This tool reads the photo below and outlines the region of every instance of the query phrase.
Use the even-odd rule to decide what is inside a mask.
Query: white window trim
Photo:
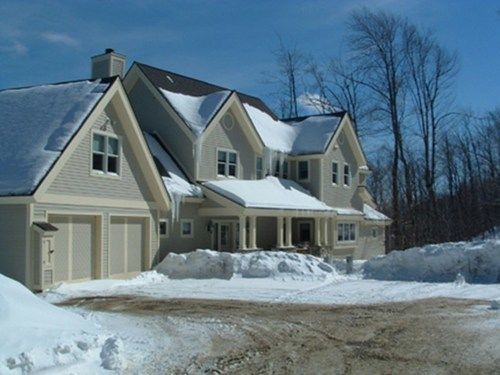
[[[352,186],[352,181],[351,168],[350,164],[346,163],[344,163],[344,167],[342,173],[342,183],[343,187],[347,188],[351,188]],[[346,177],[345,170],[345,166],[348,166],[349,170],[348,179],[349,184],[346,185],[345,182],[345,175]]]
[[[103,177],[117,179],[121,179],[122,173],[122,147],[123,143],[122,141],[122,137],[116,134],[110,132],[106,132],[97,130],[91,130],[90,147],[90,161],[89,163],[90,175],[96,177]],[[93,144],[94,134],[101,135],[105,137],[105,150],[103,160],[104,165],[107,170],[107,151],[108,143],[107,141],[108,137],[114,138],[118,140],[118,159],[117,164],[118,174],[110,173],[93,169],[93,153],[94,155]]]
[[[310,180],[311,171],[310,164],[310,160],[308,159],[306,160],[298,160],[296,163],[297,181],[305,182],[309,182]],[[307,164],[308,175],[307,179],[301,179],[300,176],[300,170],[299,166],[301,162],[306,162]]]
[[[159,222],[158,233],[161,239],[162,238],[168,238],[169,236],[169,220],[167,219],[160,219]],[[165,234],[161,234],[160,228],[160,224],[163,223],[165,223],[166,232]]]
[[[192,219],[181,219],[180,222],[180,234],[181,238],[193,238],[194,236],[194,220]],[[183,224],[185,223],[190,223],[191,225],[191,233],[189,234],[184,234],[183,231]]]
[[[239,178],[240,174],[240,159],[239,152],[233,149],[221,148],[217,147],[216,149],[215,162],[215,170],[217,178],[221,179],[224,178],[230,178],[234,179],[235,178]],[[227,152],[235,153],[237,158],[236,163],[236,176],[230,176],[227,174],[222,175],[218,173],[218,155],[219,151],[229,153]],[[228,167],[229,165],[228,161],[226,161],[226,172],[228,172]]]
[[[337,222],[335,228],[335,242],[341,246],[344,245],[349,246],[357,243],[359,236],[359,226],[356,222],[348,221],[343,221],[341,222]],[[338,237],[338,229],[339,225],[345,225],[348,224],[346,225],[354,224],[354,228],[355,238],[354,240],[339,240]]]
[[[263,157],[259,155],[255,155],[255,165],[254,163],[255,169],[255,177],[256,181],[258,179],[257,166],[257,160],[260,158],[262,160],[261,173],[261,178],[265,178],[264,167],[264,159]]]
[[[336,160],[332,160],[330,168],[330,171],[332,176],[331,180],[331,184],[334,186],[339,186],[339,167],[341,163]],[[333,182],[333,164],[337,164],[337,183]]]

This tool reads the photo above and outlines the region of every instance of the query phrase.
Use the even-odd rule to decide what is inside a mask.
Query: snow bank
[[[97,368],[101,365],[98,359],[103,338],[97,334],[96,327],[78,315],[54,306],[38,298],[27,289],[19,283],[0,274],[0,373],[24,373],[64,365],[70,365],[80,361],[97,360]]]
[[[182,254],[171,253],[155,268],[157,272],[167,275],[173,279],[208,279],[212,278],[223,279],[230,279],[235,275],[245,278],[278,278],[301,279],[324,279],[337,273],[332,267],[314,256],[293,253],[266,251],[260,251],[241,254],[235,254],[200,249],[193,252]]]
[[[500,283],[500,240],[486,240],[488,241],[448,243],[435,245],[430,245],[420,248],[414,248],[404,251],[394,251],[387,255],[370,259],[364,264],[363,269],[365,277],[381,280],[392,280],[434,282],[451,282],[457,280],[457,274],[461,274],[467,283]]]

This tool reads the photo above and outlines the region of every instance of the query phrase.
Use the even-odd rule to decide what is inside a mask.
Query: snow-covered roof
[[[288,180],[269,176],[264,179],[258,180],[250,180],[230,179],[204,182],[204,186],[246,208],[262,208],[292,210],[327,211],[333,211],[333,209],[313,196],[305,189],[295,182]]]
[[[195,135],[198,136],[203,132],[209,123],[230,95],[231,91],[227,90],[223,90],[200,96],[193,96],[170,91],[160,88],[160,90],[163,95],[182,118]]]
[[[361,215],[362,217],[363,213],[362,212],[352,208],[342,207],[333,207],[333,208],[337,213],[337,214],[341,216],[344,215],[350,216],[353,215]]]
[[[390,220],[390,218],[373,208],[367,204],[363,204],[363,212],[367,220],[379,220],[386,221]]]
[[[99,100],[110,85],[110,81],[105,82],[100,80],[90,81],[85,80],[59,84],[44,85],[18,89],[7,89],[0,92],[0,196],[32,194],[42,179],[50,169]]]
[[[298,155],[305,154],[320,153],[324,152],[341,121],[342,115],[317,115],[284,121],[275,119],[265,112],[247,103],[243,103],[244,107],[262,139],[266,147],[273,150],[289,154]]]
[[[153,156],[156,160],[163,168],[164,172],[159,171],[166,188],[171,196],[192,197],[202,197],[203,195],[200,187],[190,183],[187,177],[178,166],[171,156],[162,146],[155,137],[147,133],[144,133],[146,141]]]

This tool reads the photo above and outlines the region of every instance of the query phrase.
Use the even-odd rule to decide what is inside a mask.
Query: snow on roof
[[[267,113],[249,104],[243,103],[244,107],[255,126],[263,141],[266,147],[276,151],[297,155],[302,154],[323,153],[341,121],[341,116],[324,115],[312,116],[296,121],[291,120],[286,122],[274,119]]]
[[[34,190],[60,155],[62,151],[108,87],[109,83],[105,84],[98,81],[82,81],[59,84],[47,85],[18,89],[9,89],[0,91],[0,195],[15,195],[32,194]]]
[[[363,204],[363,212],[367,220],[382,220],[384,221],[389,220],[391,219],[382,213],[376,210],[367,204]]]
[[[333,209],[324,203],[312,196],[309,192],[293,181],[269,176],[264,179],[258,180],[246,180],[232,179],[203,182],[204,186],[233,201],[247,208],[264,208],[275,209],[298,210],[323,211],[333,211]]]
[[[203,196],[201,188],[190,183],[188,178],[180,169],[176,163],[155,138],[151,135],[147,133],[144,133],[147,143],[152,154],[162,166],[169,176],[162,176],[162,179],[168,192],[172,195],[178,196],[199,197]]]
[[[333,207],[333,208],[337,213],[339,215],[363,215],[363,213],[362,212],[352,208],[342,207]]]
[[[192,96],[170,91],[160,88],[160,90],[163,95],[169,102],[183,119],[196,136],[199,136],[204,130],[210,121],[232,92],[228,90],[223,90],[215,92],[202,96]]]

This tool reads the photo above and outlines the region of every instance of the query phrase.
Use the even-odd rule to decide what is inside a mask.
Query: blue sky
[[[89,58],[109,47],[126,55],[128,64],[135,60],[219,84],[268,99],[271,87],[264,83],[264,72],[272,71],[275,67],[273,52],[277,47],[279,35],[305,52],[321,60],[337,55],[347,48],[341,43],[346,31],[345,24],[352,10],[362,6],[390,10],[408,17],[412,22],[434,30],[443,45],[459,54],[461,67],[456,86],[456,102],[461,106],[478,111],[492,109],[500,104],[500,5],[499,1],[397,0],[306,1],[124,1],[11,1],[1,0],[0,5],[0,88],[13,87],[85,78],[89,76],[90,67]]]

